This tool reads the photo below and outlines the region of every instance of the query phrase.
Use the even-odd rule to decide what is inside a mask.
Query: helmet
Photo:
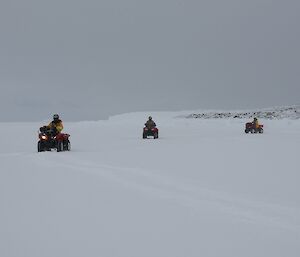
[[[254,120],[257,120],[256,116],[255,118],[254,116]]]
[[[58,120],[59,119],[59,115],[58,114],[54,114],[53,117],[54,120]]]
[[[149,116],[149,120],[152,120],[152,118],[153,117]]]

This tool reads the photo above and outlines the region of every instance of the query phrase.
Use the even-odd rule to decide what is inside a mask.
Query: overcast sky
[[[300,104],[300,80],[300,1],[283,0],[111,0],[0,0],[0,121],[40,121],[51,117],[53,113],[59,113],[64,120],[94,120],[101,119],[113,114],[135,111],[201,109],[199,108],[236,109],[255,108],[284,105]]]

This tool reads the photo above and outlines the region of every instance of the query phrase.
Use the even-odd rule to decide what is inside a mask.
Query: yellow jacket
[[[57,122],[51,121],[48,125],[47,127],[50,128],[55,127],[58,132],[59,132],[60,134],[63,129],[63,124],[61,120],[60,120]]]
[[[259,127],[259,125],[258,120],[254,120],[253,123],[256,129],[260,128]]]

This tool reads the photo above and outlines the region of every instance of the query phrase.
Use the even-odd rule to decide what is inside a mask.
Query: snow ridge
[[[249,119],[255,117],[262,119],[266,119],[270,120],[277,119],[300,119],[300,106],[291,106],[287,107],[277,107],[259,110],[247,111],[231,111],[225,112],[207,111],[200,113],[195,113],[185,116],[185,118],[214,119],[232,118],[237,119]]]

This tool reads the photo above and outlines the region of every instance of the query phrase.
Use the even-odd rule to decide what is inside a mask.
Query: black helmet
[[[59,115],[58,114],[54,114],[53,117],[54,120],[58,120],[59,119]]]
[[[153,117],[149,116],[149,120],[152,120],[152,118]]]
[[[254,120],[257,120],[256,116],[255,118],[254,116]]]

